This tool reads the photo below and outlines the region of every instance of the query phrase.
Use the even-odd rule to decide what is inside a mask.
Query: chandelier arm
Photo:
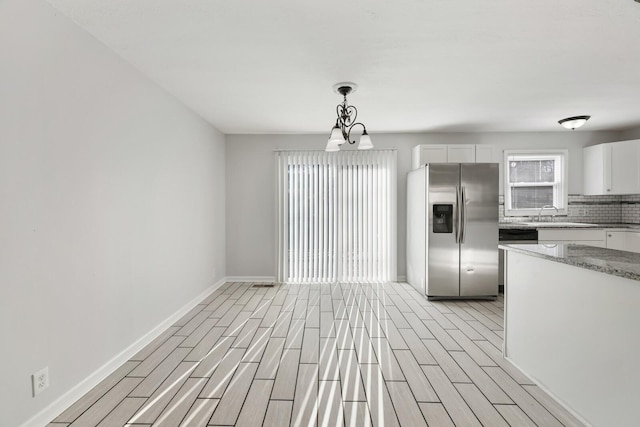
[[[349,139],[350,129],[355,125],[354,121],[356,120],[357,114],[357,108],[352,105],[348,105],[345,96],[345,101],[342,103],[337,105],[336,112],[338,117],[337,124],[340,128],[342,132],[343,138],[348,141]],[[355,142],[349,142],[352,144]]]
[[[336,113],[339,119],[348,126],[356,120],[357,114],[357,109],[354,105],[346,106],[342,104],[338,104],[336,108]]]
[[[363,135],[367,133],[366,130],[366,128],[364,124],[360,122],[352,124],[348,129],[348,132],[345,138],[348,143],[351,144],[355,144],[355,140],[352,141],[350,138],[350,134],[352,130],[355,126],[359,125],[363,127]]]
[[[350,126],[356,121],[357,115],[357,109],[355,106],[351,105],[344,109],[344,113],[343,120],[346,126]]]

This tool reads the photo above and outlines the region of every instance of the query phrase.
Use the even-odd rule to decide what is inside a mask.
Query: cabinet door
[[[477,163],[490,163],[494,162],[493,157],[493,152],[494,148],[489,145],[476,145],[475,150],[475,157]]]
[[[610,175],[610,186],[605,188],[607,194],[635,194],[640,193],[640,181],[639,158],[640,153],[638,141],[624,141],[610,144],[610,152],[609,173],[605,173],[605,185],[607,175]]]
[[[475,145],[471,144],[465,144],[461,145],[447,145],[447,161],[450,163],[476,163],[476,156]]]
[[[607,231],[606,238],[606,247],[610,249],[625,250],[625,237],[626,231]]]
[[[447,163],[447,145],[441,144],[433,145],[420,145],[415,147],[413,151],[413,155],[412,164],[414,170],[428,163]]]
[[[601,144],[583,148],[583,195],[599,195],[610,194],[610,190],[610,186],[606,187],[609,189],[608,193],[605,188],[605,147],[610,144]],[[610,177],[607,180],[607,185],[609,185]],[[607,166],[607,172],[609,169]]]
[[[627,231],[625,234],[625,250],[632,252],[640,253],[640,232]]]

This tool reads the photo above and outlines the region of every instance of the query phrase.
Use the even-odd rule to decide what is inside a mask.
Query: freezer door
[[[459,196],[460,164],[427,164],[427,214],[428,218],[427,237],[427,272],[426,295],[431,297],[448,296],[459,296],[459,245],[456,240],[459,232],[458,222],[459,214],[457,202]]]
[[[462,209],[462,222],[460,252],[460,296],[489,296],[498,294],[498,180],[498,163],[484,163],[482,164],[461,164],[461,185],[463,202]]]

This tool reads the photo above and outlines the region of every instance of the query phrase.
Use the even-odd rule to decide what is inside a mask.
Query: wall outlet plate
[[[33,395],[34,397],[40,393],[44,390],[49,387],[49,376],[48,367],[44,367],[44,368],[33,374],[32,377]]]

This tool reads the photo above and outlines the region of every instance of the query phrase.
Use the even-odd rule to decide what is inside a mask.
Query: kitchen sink
[[[525,222],[524,224],[541,228],[589,228],[600,227],[600,225],[596,224],[585,223],[569,222]]]

